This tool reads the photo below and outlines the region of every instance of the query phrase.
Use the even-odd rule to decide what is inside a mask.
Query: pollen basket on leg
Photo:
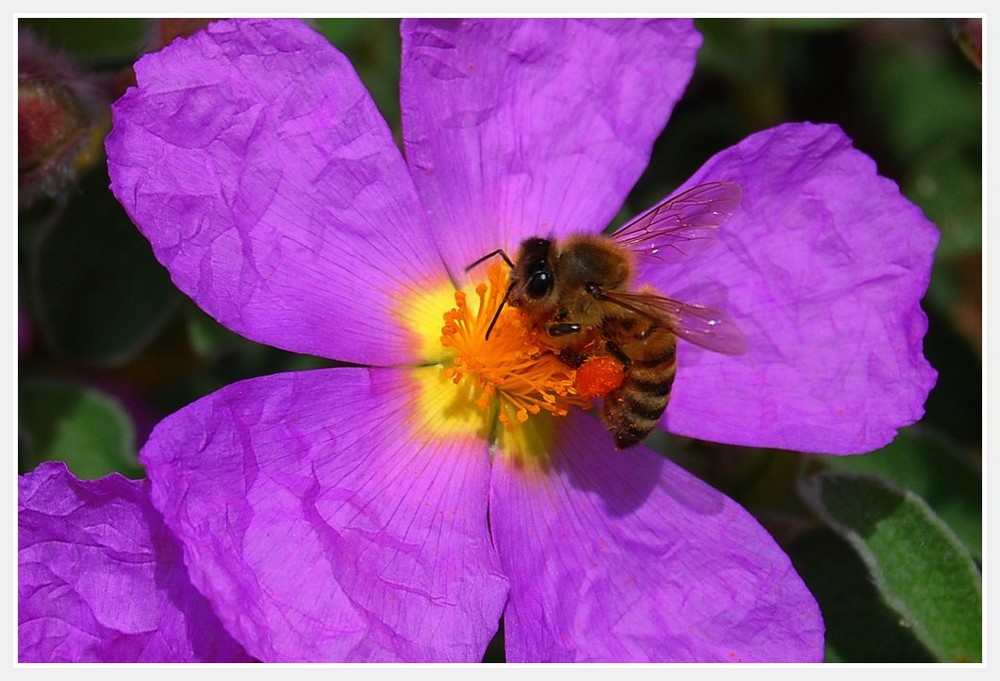
[[[575,388],[575,371],[561,362],[517,309],[505,306],[486,340],[487,331],[503,301],[507,286],[507,269],[497,262],[489,270],[489,282],[477,285],[474,298],[461,291],[455,293],[455,307],[445,313],[440,344],[455,351],[453,363],[445,369],[445,374],[457,385],[470,380],[474,382],[477,394],[476,405],[485,410],[495,402],[498,406],[498,419],[508,428],[527,421],[531,416],[545,412],[563,417],[571,406],[588,407],[587,401],[578,395]]]

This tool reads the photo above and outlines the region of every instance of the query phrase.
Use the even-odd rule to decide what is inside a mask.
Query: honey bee
[[[609,236],[575,235],[561,240],[533,237],[523,241],[513,262],[501,248],[470,264],[469,269],[489,258],[500,255],[512,269],[507,291],[486,333],[487,340],[505,303],[518,309],[549,341],[563,362],[578,370],[597,356],[607,365],[609,357],[621,364],[620,381],[604,395],[601,417],[619,449],[630,447],[646,437],[659,421],[667,405],[676,371],[676,342],[678,338],[717,352],[736,355],[745,351],[745,340],[739,328],[723,312],[666,298],[648,287],[632,290],[637,256],[667,263],[684,259],[704,250],[741,202],[741,188],[734,183],[717,182],[700,185],[654,205]]]

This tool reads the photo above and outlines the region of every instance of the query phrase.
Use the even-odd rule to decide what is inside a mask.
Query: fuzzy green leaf
[[[113,472],[119,472],[136,477],[142,474],[137,459],[134,427],[125,409],[115,400],[106,394],[93,388],[52,381],[37,381],[24,386],[19,394],[19,420],[22,472],[27,472],[46,460],[62,460],[79,477],[89,479],[102,477]]]
[[[968,662],[981,660],[982,632],[982,599],[981,576],[969,552],[944,522],[939,519],[925,502],[911,492],[900,489],[879,478],[862,475],[826,472],[812,477],[804,484],[803,498],[827,523],[857,551],[885,602],[899,614],[903,626],[909,628],[938,661]]]
[[[912,631],[900,625],[900,618],[882,599],[869,577],[866,566],[851,546],[830,529],[823,528],[803,534],[789,546],[788,551],[797,571],[820,605],[826,630],[826,648],[825,661],[852,663],[925,663],[934,661],[924,646],[914,638]]]
[[[982,481],[979,473],[956,446],[927,427],[913,427],[902,431],[891,444],[880,450],[864,456],[833,456],[824,458],[826,465],[841,471],[878,476],[913,492],[927,503],[933,510],[965,543],[975,558],[981,557],[982,533]]]
[[[59,355],[91,364],[118,365],[134,357],[162,328],[180,297],[165,269],[156,262],[149,245],[107,190],[108,182],[106,171],[99,170],[91,173],[55,222],[38,237],[29,264],[34,301],[34,316],[50,348]]]

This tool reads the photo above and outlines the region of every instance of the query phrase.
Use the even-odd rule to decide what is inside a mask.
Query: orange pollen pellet
[[[625,380],[624,366],[618,359],[607,355],[599,355],[587,359],[578,369],[576,375],[576,388],[579,395],[586,398],[594,398],[603,396],[620,386]]]

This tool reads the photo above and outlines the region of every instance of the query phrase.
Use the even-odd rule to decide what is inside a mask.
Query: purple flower
[[[503,290],[500,268],[473,294],[482,272],[464,267],[495,248],[513,249],[523,238],[600,232],[619,210],[692,73],[700,37],[689,20],[404,21],[401,88],[404,155],[345,58],[301,22],[252,20],[219,23],[136,64],[138,84],[114,108],[114,130],[107,142],[112,189],[181,289],[224,325],[256,341],[361,365],[252,379],[226,387],[162,421],[142,451],[154,504],[182,545],[190,577],[231,635],[253,656],[266,661],[478,661],[503,616],[508,661],[820,661],[824,629],[816,603],[768,532],[735,503],[641,445],[621,453],[597,418],[577,408],[564,367],[517,335],[518,312],[504,314],[490,343],[481,333]],[[642,267],[638,280],[682,301],[723,305],[745,334],[749,351],[733,358],[681,343],[674,392],[661,424],[675,433],[729,443],[837,453],[865,452],[889,442],[899,427],[917,420],[935,375],[920,353],[926,321],[918,303],[927,285],[937,231],[836,127],[794,123],[762,132],[713,157],[685,186],[725,180],[741,185],[744,200],[710,250],[676,267]]]
[[[115,474],[97,481],[78,481],[62,463],[46,462],[18,481],[18,616],[19,662],[172,662],[251,661],[244,651],[226,632],[204,597],[192,587],[181,559],[181,548],[148,500],[148,481],[132,481]]]

